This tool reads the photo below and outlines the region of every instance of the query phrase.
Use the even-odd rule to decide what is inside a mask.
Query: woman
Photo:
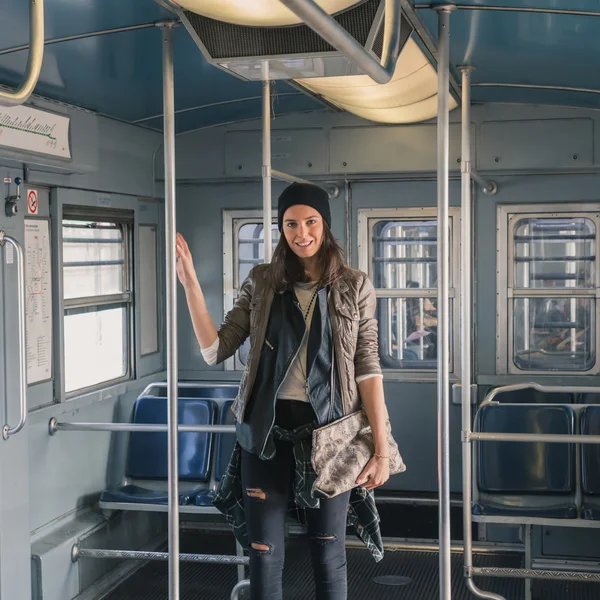
[[[365,274],[345,267],[340,247],[331,232],[331,216],[327,192],[311,184],[291,184],[278,199],[278,225],[282,235],[270,264],[255,266],[241,288],[237,302],[218,331],[208,313],[187,244],[179,233],[176,244],[178,276],[184,287],[193,324],[205,360],[212,365],[231,357],[250,335],[250,350],[237,398],[232,408],[236,419],[237,443],[227,472],[221,481],[213,504],[228,516],[238,540],[249,550],[252,599],[281,600],[285,520],[290,505],[305,512],[318,599],[339,600],[347,597],[345,535],[347,522],[355,527],[358,536],[366,543],[376,560],[382,559],[383,551],[372,490],[389,479],[387,418],[378,353],[377,324],[374,318],[376,303],[374,289]],[[375,454],[356,481],[357,488],[328,499],[315,498],[310,490],[315,477],[310,461],[312,431],[359,409],[363,405],[374,435]]]

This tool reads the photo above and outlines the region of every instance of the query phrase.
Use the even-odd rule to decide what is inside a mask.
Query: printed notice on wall
[[[52,305],[51,266],[49,228],[49,221],[42,220],[25,219],[25,269],[26,291],[25,295],[26,305],[27,361],[27,379],[29,385],[41,382],[51,378],[52,352]]]
[[[0,106],[0,145],[13,149],[67,159],[71,158],[69,138],[70,117],[55,114],[26,106],[6,107]]]

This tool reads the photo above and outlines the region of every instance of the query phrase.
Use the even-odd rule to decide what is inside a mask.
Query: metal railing
[[[18,279],[17,283],[18,305],[17,311],[19,347],[18,356],[19,398],[19,422],[14,426],[10,426],[7,422],[2,429],[2,436],[4,440],[17,433],[26,425],[27,413],[26,395],[27,387],[27,367],[26,344],[26,322],[25,299],[25,289],[24,256],[21,246],[17,240],[10,236],[6,235],[4,231],[0,230],[0,247],[4,247],[8,243],[15,251],[17,258]]]
[[[472,537],[472,492],[476,484],[473,477],[473,458],[472,441],[493,441],[525,443],[530,442],[584,444],[600,444],[600,435],[570,434],[523,434],[492,432],[471,432],[471,415],[469,402],[463,398],[463,423],[462,427],[463,465],[463,491],[464,513],[463,511],[465,549],[464,560],[466,585],[477,597],[494,600],[506,600],[503,596],[481,590],[474,585],[473,576],[520,578],[525,580],[525,599],[531,600],[531,581],[535,579],[543,579],[567,581],[600,582],[600,574],[592,572],[548,570],[540,570],[532,569],[531,544],[531,520],[523,517],[526,540],[526,569],[483,567],[473,567],[471,541]],[[600,393],[600,387],[582,386],[549,386],[530,382],[496,387],[487,394],[479,409],[490,404],[498,404],[494,400],[499,394],[527,389],[532,389],[546,393],[568,392],[573,393]],[[559,519],[549,519],[550,523],[555,520],[558,524]],[[573,523],[574,519],[569,519],[567,524]],[[511,520],[519,521],[519,517],[515,517]]]
[[[44,0],[29,0],[30,9],[30,32],[29,55],[26,70],[22,84],[15,91],[0,91],[0,106],[17,106],[26,102],[33,92],[38,81],[42,66],[44,51]]]

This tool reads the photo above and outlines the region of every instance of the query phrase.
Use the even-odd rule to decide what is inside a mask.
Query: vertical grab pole
[[[264,248],[264,262],[267,263],[271,261],[272,251],[272,220],[271,215],[272,209],[271,186],[272,179],[271,152],[270,90],[269,71],[269,67],[268,62],[264,62],[262,69],[262,98],[263,102],[262,121],[262,165],[263,201],[263,226]]]
[[[462,245],[461,258],[461,309],[462,313],[461,328],[461,365],[462,369],[461,380],[462,425],[463,513],[464,572],[467,588],[477,597],[492,600],[506,600],[501,596],[479,590],[472,580],[473,557],[472,546],[472,443],[470,439],[471,429],[471,379],[472,349],[471,342],[472,316],[471,312],[472,302],[472,221],[470,117],[471,93],[470,95],[471,74],[475,67],[469,66],[460,67],[462,75],[461,158],[461,193],[462,197],[461,214],[461,241]]]
[[[179,525],[178,490],[178,366],[177,343],[177,290],[175,240],[176,236],[176,211],[175,136],[173,59],[172,40],[173,24],[167,23],[162,26],[163,58],[163,90],[164,136],[165,201],[166,253],[166,297],[167,319],[167,376],[168,398],[168,541],[169,563],[169,600],[179,600]]]
[[[24,254],[20,245],[16,239],[10,236],[6,235],[0,229],[0,248],[8,242],[14,249],[17,256],[17,263],[18,271],[17,275],[18,311],[19,363],[19,420],[17,424],[11,427],[8,423],[3,426],[2,431],[2,436],[4,440],[8,440],[10,436],[16,434],[24,427],[27,417],[27,406],[26,402],[27,384],[26,328],[25,305],[25,295]]]
[[[438,478],[439,500],[439,534],[440,554],[439,558],[440,600],[451,600],[451,546],[450,533],[449,404],[449,215],[449,33],[450,13],[453,7],[447,6],[440,6],[435,9],[438,13],[438,35],[439,45],[438,70],[437,162],[438,198],[437,206],[438,238],[437,262],[438,278],[438,361],[437,365],[438,371],[437,409],[438,413]]]

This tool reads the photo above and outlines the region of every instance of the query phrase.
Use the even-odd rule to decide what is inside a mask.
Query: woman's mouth
[[[310,246],[312,243],[312,239],[311,241],[301,242],[296,242],[296,245],[302,248],[306,248]]]

